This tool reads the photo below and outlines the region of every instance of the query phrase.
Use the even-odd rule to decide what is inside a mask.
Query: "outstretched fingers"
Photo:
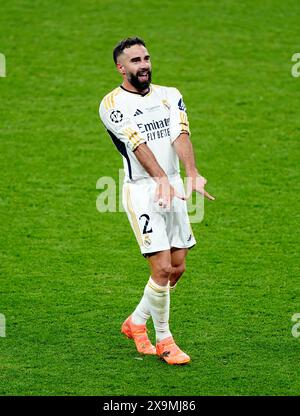
[[[215,201],[215,197],[211,195],[206,191],[204,189],[204,196],[208,199],[213,201],[214,199]]]

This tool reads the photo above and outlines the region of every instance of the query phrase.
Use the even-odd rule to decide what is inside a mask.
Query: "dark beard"
[[[139,81],[138,76],[138,72],[136,76],[132,73],[130,73],[128,79],[132,86],[134,86],[138,91],[142,91],[148,88],[151,82],[152,77],[152,73],[149,69],[148,74],[148,81],[142,82]]]

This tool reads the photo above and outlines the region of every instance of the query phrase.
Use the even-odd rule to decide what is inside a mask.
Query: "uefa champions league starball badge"
[[[123,118],[123,113],[122,115],[121,111],[117,110],[113,110],[110,115],[110,120],[114,123],[119,123],[121,122]]]

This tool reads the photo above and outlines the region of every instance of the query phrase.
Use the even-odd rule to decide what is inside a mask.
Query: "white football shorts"
[[[186,201],[174,197],[172,201],[172,205],[169,211],[165,208],[160,207],[158,203],[154,201],[157,184],[152,178],[139,179],[133,183],[124,183],[122,201],[130,223],[140,248],[141,252],[145,255],[160,251],[167,250],[171,248],[190,248],[196,244],[188,216]],[[184,189],[183,182],[180,176],[177,174],[168,178],[170,183],[180,195],[184,195]]]

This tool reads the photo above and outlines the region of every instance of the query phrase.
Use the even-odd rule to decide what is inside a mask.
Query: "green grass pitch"
[[[300,312],[299,273],[297,253],[299,214],[299,119],[300,79],[291,76],[291,56],[299,51],[299,3],[291,0],[237,1],[136,1],[81,0],[47,1],[11,0],[0,7],[0,52],[6,56],[6,78],[0,78],[1,194],[1,255],[0,312],[6,316],[6,337],[0,337],[0,395],[298,395],[300,390],[299,367],[300,338],[292,337],[292,315]],[[99,213],[96,209],[97,179],[102,176],[118,177],[121,159],[97,116],[100,98],[120,83],[110,53],[118,40],[129,35],[144,37],[152,57],[154,83],[176,87],[183,93],[188,112],[199,170],[208,178],[207,190],[218,198],[213,202],[205,202],[205,220],[193,226],[198,245],[189,253],[186,273],[171,298],[171,329],[178,343],[193,359],[188,367],[171,367],[154,357],[138,357],[132,342],[120,336],[120,326],[139,300],[148,276],[148,266],[140,253],[124,213]],[[150,337],[154,338],[154,330],[150,324]]]

